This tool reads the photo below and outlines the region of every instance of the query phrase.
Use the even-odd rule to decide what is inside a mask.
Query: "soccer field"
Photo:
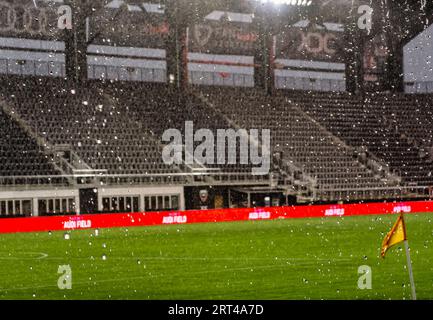
[[[6,299],[361,299],[410,299],[410,289],[405,254],[402,244],[391,249],[384,260],[380,258],[380,246],[383,238],[396,220],[396,215],[351,217],[199,224],[109,229],[101,229],[96,236],[94,230],[71,231],[69,240],[64,238],[64,232],[13,234],[0,234],[0,299]],[[406,215],[406,224],[411,252],[418,299],[433,299],[433,214]],[[358,266],[367,265],[372,268],[372,290],[358,290]],[[69,265],[72,272],[72,290],[60,290],[57,284],[59,276],[58,269],[60,265]]]

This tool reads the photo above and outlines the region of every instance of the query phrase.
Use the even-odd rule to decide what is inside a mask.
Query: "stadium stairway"
[[[292,161],[282,157],[282,154],[276,150],[274,151],[271,145],[271,150],[267,150],[271,155],[272,160],[271,173],[273,179],[277,180],[277,184],[289,194],[295,194],[306,201],[310,201],[316,198],[316,194],[317,180],[310,176],[306,173]],[[234,120],[219,110],[217,106],[214,105],[214,102],[209,99],[207,95],[197,90],[190,90],[190,95],[201,101],[201,104],[212,110],[212,113],[216,114],[220,117],[224,118],[226,122],[235,130],[244,129]],[[254,140],[254,143],[258,145],[258,146],[261,151],[262,145],[259,140]]]
[[[272,133],[272,146],[274,151],[281,151],[284,159],[300,168],[304,174],[317,180],[317,198],[324,200],[367,199],[377,197],[395,197],[398,192],[398,179],[390,175],[384,170],[377,171],[371,164],[375,161],[361,162],[358,153],[294,105],[284,97],[271,97],[255,90],[250,90],[203,88],[199,91],[209,100],[216,109],[237,122],[238,126],[244,128],[270,128]]]
[[[358,97],[347,94],[316,94],[308,95],[294,95],[289,98],[292,103],[318,122],[328,130],[351,146],[362,150],[371,157],[379,159],[388,165],[391,172],[401,177],[403,185],[412,186],[428,186],[433,184],[433,152],[432,145],[433,137],[432,128],[433,122],[430,107],[433,99],[428,96],[408,99],[404,94],[392,95],[382,95],[370,94],[363,97]]]
[[[75,159],[81,159],[83,166],[75,169],[83,174],[88,169],[92,172],[105,175],[113,183],[128,183],[132,181],[140,183],[183,183],[183,177],[173,177],[172,174],[180,171],[174,166],[165,165],[162,161],[160,147],[148,132],[140,126],[140,121],[125,108],[117,105],[105,95],[99,85],[91,82],[81,86],[75,86],[58,79],[22,79],[1,87],[0,93],[10,106],[11,111],[19,116],[38,136],[46,141],[48,145],[61,147],[69,146]]]
[[[35,142],[43,153],[51,160],[54,167],[59,173],[66,178],[69,184],[73,184],[74,180],[73,176],[80,172],[88,174],[94,171],[71,149],[69,145],[52,145],[47,140],[36,133],[30,125],[25,121],[4,101],[0,101],[0,105],[2,106],[4,112],[8,114],[10,118],[14,120]]]
[[[16,114],[11,113],[6,102],[0,99],[0,185],[17,186],[24,184],[28,186],[40,184],[65,185],[69,182],[60,176],[64,173],[61,167],[62,160],[49,150],[46,147],[41,140],[35,138],[32,131],[18,118]]]
[[[162,84],[140,84],[143,90],[137,90],[137,84],[133,87],[127,85],[120,87],[116,83],[116,87],[108,88],[108,93],[121,105],[128,108],[129,112],[140,122],[140,126],[149,132],[160,141],[165,130],[170,129],[177,129],[182,135],[183,141],[185,141],[185,122],[189,121],[193,123],[194,131],[202,128],[211,130],[215,134],[217,129],[233,129],[232,125],[220,114],[186,91],[179,91]],[[238,156],[236,164],[203,164],[199,163],[189,164],[184,163],[182,170],[195,174],[193,183],[251,185],[269,185],[269,176],[251,176],[252,165],[241,165]],[[195,147],[201,142],[195,142]]]

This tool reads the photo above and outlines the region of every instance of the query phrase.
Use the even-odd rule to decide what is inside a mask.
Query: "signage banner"
[[[225,209],[199,210],[184,211],[107,214],[42,217],[18,218],[0,218],[0,233],[32,232],[64,230],[64,231],[80,229],[126,227],[194,223],[226,222],[233,221],[261,220],[318,217],[332,217],[388,214],[433,212],[433,201],[415,201],[411,202],[381,203],[334,205],[293,206],[281,207],[251,208]]]

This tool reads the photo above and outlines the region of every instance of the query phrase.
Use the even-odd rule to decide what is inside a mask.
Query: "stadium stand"
[[[53,176],[58,174],[58,173],[53,164],[53,159],[51,159],[43,153],[33,139],[12,119],[0,109],[0,176],[28,176],[32,175],[37,176]]]
[[[90,81],[85,85],[71,85],[63,80],[44,78],[13,78],[2,79],[1,100],[40,137],[53,146],[68,146],[91,170],[108,175],[167,175],[198,170],[213,177],[209,182],[222,182],[234,179],[239,182],[257,183],[270,178],[251,175],[251,164],[244,165],[239,163],[239,151],[236,164],[173,167],[163,163],[161,153],[163,145],[160,141],[164,130],[172,128],[179,129],[183,134],[185,121],[193,121],[195,129],[204,128],[213,130],[246,128],[271,129],[272,153],[281,152],[284,161],[300,169],[305,179],[310,180],[316,192],[315,197],[323,200],[386,197],[394,197],[401,178],[403,185],[429,185],[432,181],[431,176],[432,162],[428,146],[432,138],[429,123],[427,106],[430,100],[428,96],[414,100],[416,113],[404,112],[403,104],[407,106],[410,100],[404,96],[368,96],[363,99],[346,93],[283,94],[279,92],[273,96],[269,96],[256,89],[212,88],[178,91],[164,84],[137,84],[119,83],[113,84]],[[50,170],[8,170],[9,175],[50,175]],[[156,179],[143,180],[148,183],[163,182],[173,182],[172,178]],[[425,119],[425,126],[417,125],[419,117]],[[220,176],[221,172],[232,174],[237,178]],[[178,178],[176,183],[185,183],[186,179]]]
[[[433,169],[431,155],[431,117],[428,105],[432,98],[427,96],[415,99],[402,95],[368,95],[363,98],[347,94],[313,94],[308,96],[304,95],[290,96],[289,101],[302,110],[350,145],[361,148],[366,152],[379,158],[388,164],[393,173],[401,177],[406,184],[427,185],[432,184],[433,180],[431,173]]]
[[[120,91],[118,86],[111,91],[112,95],[120,105],[129,106],[129,110],[141,120],[140,125],[144,128],[158,137],[162,137],[163,132],[168,129],[175,129],[180,130],[184,138],[185,132],[185,121],[192,121],[194,126],[194,131],[203,128],[210,129],[216,135],[216,129],[228,129],[233,128],[228,120],[215,110],[200,101],[194,96],[187,93],[181,93],[170,90],[165,86],[159,85],[145,85],[144,90],[137,90],[137,86],[123,87]],[[237,152],[237,163],[232,165],[230,164],[206,164],[206,169],[217,172],[234,173],[238,174],[245,179],[251,179],[251,164],[240,164],[239,157],[239,152]],[[201,142],[194,142],[197,145]]]
[[[294,162],[307,174],[315,178],[319,189],[319,193],[328,198],[330,192],[353,196],[361,190],[368,190],[386,195],[386,189],[396,183],[383,172],[376,172],[370,167],[360,162],[356,151],[334,136],[305,114],[287,99],[281,96],[271,97],[255,90],[246,91],[232,90],[232,94],[220,94],[211,90],[202,90],[203,94],[213,103],[216,108],[238,123],[240,127],[251,128],[270,128],[273,133],[272,138],[273,149],[282,151],[287,161]],[[234,104],[238,108],[231,108]]]
[[[9,82],[9,86],[2,86],[2,97],[12,106],[12,110],[31,126],[33,130],[53,145],[69,145],[87,165],[96,170],[103,170],[110,174],[141,174],[156,173],[160,174],[176,172],[176,168],[165,165],[162,161],[159,144],[149,131],[142,127],[139,116],[122,104],[117,104],[94,85],[86,86],[72,86],[62,81],[50,79],[27,79]]]
[[[193,121],[196,129],[207,128],[212,130],[230,128],[229,122],[214,110],[204,105],[193,96],[179,93],[170,89],[165,84],[138,84],[118,83],[114,85],[89,82],[87,86],[74,86],[62,80],[45,78],[37,79],[8,78],[4,80],[0,93],[3,100],[10,106],[11,110],[29,125],[35,133],[53,146],[66,146],[73,150],[88,167],[101,173],[116,175],[169,175],[170,173],[189,172],[195,168],[170,166],[163,163],[161,151],[163,146],[160,141],[164,130],[172,128],[180,130],[184,134],[185,121]],[[203,172],[213,172],[216,179],[253,181],[262,180],[268,177],[251,177],[251,164],[241,165],[238,160],[236,164],[207,164],[198,168]],[[146,182],[155,182],[159,179],[153,179]],[[180,177],[178,182],[185,181]],[[160,181],[167,182],[166,178]]]

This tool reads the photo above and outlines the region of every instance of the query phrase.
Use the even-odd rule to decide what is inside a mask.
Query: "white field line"
[[[44,259],[48,257],[48,254],[43,252],[21,252],[19,253],[24,255],[25,256],[19,257],[13,256],[9,256],[9,253],[5,255],[3,255],[3,252],[0,252],[0,260],[33,260]],[[26,257],[26,255],[38,255],[35,257]]]

